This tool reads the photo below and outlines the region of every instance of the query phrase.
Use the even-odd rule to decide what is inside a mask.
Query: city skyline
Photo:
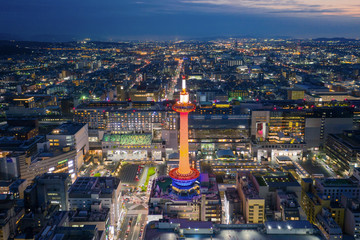
[[[135,40],[170,40],[209,37],[228,37],[232,36],[267,37],[285,36],[295,38],[340,37],[356,38],[360,37],[356,30],[360,28],[360,5],[353,0],[347,0],[342,2],[317,0],[313,1],[272,1],[202,0],[187,0],[165,1],[161,0],[141,1],[131,1],[127,0],[119,1],[108,0],[100,3],[96,1],[70,1],[48,2],[40,0],[30,2],[21,0],[16,2],[1,0],[0,5],[0,28],[0,39],[14,40],[63,41],[79,40],[85,38],[104,41]]]
[[[54,43],[50,42],[0,41],[0,206],[0,240],[23,239],[56,240],[86,239],[99,240],[186,239],[195,235],[200,239],[330,239],[360,239],[360,40],[328,39],[301,40],[297,39],[223,38],[217,40],[107,42],[87,40]]]

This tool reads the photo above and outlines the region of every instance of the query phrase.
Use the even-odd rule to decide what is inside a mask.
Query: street
[[[133,214],[127,216],[122,226],[119,237],[118,239],[125,240],[137,240],[142,238],[143,231],[146,224],[146,218],[147,214]]]
[[[323,174],[325,178],[326,177],[336,177],[335,171],[334,173],[331,168],[324,163],[321,159],[317,158],[313,159],[308,157],[306,160],[303,160],[299,161],[300,165],[311,175],[316,174]]]
[[[125,179],[122,184],[122,197],[124,206],[127,211],[123,217],[123,221],[120,228],[118,232],[118,239],[125,240],[135,240],[142,239],[143,232],[147,222],[148,206],[148,202],[152,184],[153,180],[158,177],[158,172],[159,168],[161,173],[164,169],[164,166],[155,166],[155,174],[150,176],[149,169],[153,167],[144,164],[138,181],[130,181],[137,173],[138,169],[140,165],[134,164],[127,164],[122,168],[121,177]],[[147,179],[148,177],[148,181],[145,192],[145,186]],[[129,180],[126,182],[124,181]]]

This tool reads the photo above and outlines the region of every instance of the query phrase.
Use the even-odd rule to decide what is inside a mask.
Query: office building
[[[38,146],[38,152],[31,156],[24,157],[24,163],[20,165],[20,174],[22,178],[28,180],[29,182],[33,180],[36,176],[46,173],[67,173],[71,175],[72,182],[76,179],[77,173],[76,163],[77,155],[76,150],[69,147],[60,148],[58,147],[48,148],[50,142],[45,142]]]
[[[85,225],[82,227],[71,227],[59,226],[52,228],[46,229],[39,235],[42,236],[38,239],[41,240],[56,240],[60,239],[65,240],[82,239],[97,240],[101,240],[105,239],[105,235],[104,232],[98,230],[96,226],[97,225]]]
[[[345,195],[349,194],[352,195],[352,189],[354,186],[352,182],[346,181],[349,179],[316,179],[315,188],[312,180],[308,179],[302,179],[302,190],[301,201],[300,201],[302,208],[307,216],[307,220],[312,223],[317,223],[317,216],[322,213],[324,208],[331,213],[331,217],[334,219],[338,226],[342,229],[344,228],[345,210],[344,206],[340,203],[341,197],[344,193]]]
[[[360,145],[360,131],[345,131],[341,134],[330,134],[326,141],[325,147],[325,151],[331,162],[335,170],[342,172],[345,175],[350,175],[354,168],[358,167],[359,163]]]
[[[27,188],[24,192],[25,196],[25,204],[27,212],[34,211],[38,208],[46,209],[49,204],[58,205],[60,210],[64,211],[68,210],[68,191],[71,185],[71,176],[67,173],[46,173],[36,177],[33,181],[33,184]]]
[[[72,148],[76,150],[76,156],[74,160],[75,171],[77,171],[82,165],[84,161],[83,159],[85,155],[89,150],[88,128],[88,124],[82,124],[70,122],[67,122],[54,129],[48,134],[47,133],[46,138],[50,143],[50,148],[55,147],[68,147]]]
[[[139,132],[152,133],[155,131],[159,131],[163,129],[172,130],[176,130],[178,123],[178,117],[174,111],[161,110],[157,109],[127,109],[111,110],[106,113],[108,114],[107,121],[106,130],[113,133],[120,133]]]
[[[9,194],[13,195],[13,198],[16,199],[24,199],[24,191],[28,185],[28,181],[23,179],[18,179],[16,180],[4,180],[0,181],[0,194]]]
[[[15,235],[17,224],[24,214],[24,209],[16,205],[16,201],[13,199],[11,194],[3,194],[5,195],[1,195],[0,204],[0,239],[3,240],[7,240],[11,238]]]
[[[334,107],[330,108],[317,108],[307,112],[305,122],[305,140],[307,149],[314,149],[325,146],[327,138],[331,134],[341,134],[345,130],[349,130],[353,129],[353,109],[345,107]]]
[[[110,214],[109,209],[105,209],[97,208],[99,209],[70,211],[68,214],[68,223],[66,224],[70,227],[82,227],[86,225],[96,225],[97,229],[100,231],[104,231],[105,235],[108,235],[110,230]]]
[[[259,193],[259,196],[265,199],[266,205],[266,209],[265,214],[269,219],[273,218],[277,218],[276,214],[280,212],[280,216],[285,218],[289,217],[290,219],[285,220],[298,220],[298,206],[296,200],[297,196],[300,196],[301,190],[301,186],[291,173],[285,172],[274,172],[272,173],[254,173],[249,175],[253,182],[256,189]]]
[[[3,136],[12,137],[16,140],[28,140],[38,135],[39,131],[38,127],[38,123],[37,119],[29,118],[31,119],[17,118],[8,118],[7,120],[7,124],[1,126],[0,129],[0,136]]]
[[[288,89],[287,92],[287,99],[291,100],[295,100],[304,99],[304,97],[305,91],[301,89]]]
[[[343,237],[341,228],[335,221],[332,217],[330,212],[325,208],[322,208],[322,209],[321,213],[317,214],[316,218],[317,220],[317,225],[325,238],[325,239],[329,240],[333,240],[342,239],[342,237]]]
[[[344,226],[344,230],[343,232],[351,236],[355,239],[360,239],[360,204],[359,200],[360,199],[347,197],[346,195],[342,195],[341,202],[344,207],[345,205],[345,215]]]
[[[44,137],[40,136],[37,136],[33,138],[28,140],[15,140],[9,137],[4,137],[0,138],[0,169],[1,173],[0,178],[4,180],[8,180],[20,177],[21,174],[24,174],[24,171],[21,169],[25,169],[28,161],[30,161],[32,156],[38,152],[38,146],[44,146]],[[31,180],[34,178],[28,179],[26,176],[21,178]]]
[[[245,223],[265,223],[265,198],[261,197],[258,190],[256,188],[255,184],[254,179],[251,175],[240,173],[238,173],[236,177],[236,184],[237,190],[239,194],[241,203],[241,211],[245,219]]]
[[[78,210],[90,210],[93,208],[109,209],[110,213],[110,219],[111,231],[114,231],[120,222],[119,220],[121,209],[121,194],[120,190],[121,186],[119,179],[114,177],[79,177],[72,185],[68,191],[69,209],[73,211]]]
[[[340,202],[340,201],[342,195],[346,195],[353,198],[359,198],[360,194],[359,182],[356,178],[350,177],[352,178],[323,178],[315,179],[315,186],[318,192],[323,195],[325,196],[332,201],[336,202]]]
[[[239,195],[236,189],[237,188],[227,188],[224,194],[224,204],[225,218],[224,220],[226,224],[240,223],[241,217],[240,218],[240,213],[241,203]]]
[[[300,206],[298,202],[298,197],[295,193],[289,192],[285,192],[282,190],[277,190],[277,197],[276,210],[280,212],[281,220],[284,221],[289,221],[300,220]]]

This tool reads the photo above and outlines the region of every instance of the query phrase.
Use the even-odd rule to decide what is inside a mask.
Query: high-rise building
[[[251,150],[254,157],[264,160],[269,158],[274,161],[276,157],[282,155],[291,157],[294,159],[301,159],[303,155],[303,151],[305,147],[304,137],[305,121],[305,113],[292,110],[293,109],[282,110],[273,109],[275,110],[266,110],[252,111],[251,128],[251,136],[254,140],[251,146]]]

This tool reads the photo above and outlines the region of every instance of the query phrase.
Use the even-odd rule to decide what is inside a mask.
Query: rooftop
[[[217,154],[217,158],[235,158],[235,156],[232,151],[228,149],[229,150],[218,150],[216,154]]]
[[[9,187],[13,182],[10,180],[1,180],[0,183],[0,187]]]
[[[348,178],[327,178],[325,179],[316,179],[316,181],[321,183],[324,187],[344,187],[357,186],[357,183]]]
[[[80,123],[68,122],[66,123],[64,123],[59,126],[51,131],[48,135],[50,136],[53,135],[72,135],[76,134],[79,130],[85,126],[85,124]]]
[[[293,186],[300,186],[299,184],[293,176],[289,173],[280,173],[278,174],[274,173],[271,175],[267,175],[263,176],[257,175],[255,177],[258,182],[260,186],[278,187]]]
[[[14,138],[10,137],[1,137],[0,140],[0,146],[1,150],[6,151],[26,151],[33,147],[35,147],[38,142],[42,142],[44,139],[44,137],[39,135],[40,136],[36,136],[28,140],[15,140]]]
[[[150,134],[105,134],[103,138],[103,141],[106,142],[116,142],[120,145],[150,145],[152,141],[152,135]]]
[[[162,176],[155,180],[152,188],[151,195],[150,193],[151,198],[157,198],[168,199],[176,201],[193,201],[201,197],[193,194],[187,195],[180,195],[173,192],[171,187],[172,185],[172,179],[167,176]],[[201,174],[197,182],[194,184],[195,188],[201,187],[202,194],[205,194],[207,199],[212,200],[220,199],[218,192],[217,184],[216,182],[216,178],[207,174]],[[198,181],[200,181],[200,185],[199,183]]]
[[[360,147],[360,131],[356,130],[352,130],[354,131],[344,131],[343,134],[331,134],[330,136],[334,138],[338,141],[350,148],[353,149],[359,149]]]
[[[186,235],[186,239],[206,239],[221,240],[225,239],[248,240],[285,240],[289,239],[296,240],[319,240],[323,238],[320,235],[312,234],[288,234],[284,235],[276,234],[268,234],[258,229],[264,229],[264,225],[258,224],[241,224],[233,225],[217,224],[213,224],[214,234],[208,234]],[[156,229],[156,222],[152,222],[147,225],[145,239],[162,239],[173,240],[180,239],[178,234],[172,229]],[[280,225],[287,229],[289,225],[294,229],[312,229],[313,225],[306,221],[289,221],[285,222],[267,222],[268,226],[273,226],[277,228]],[[187,226],[191,228],[199,228],[197,229],[206,228],[211,228],[210,222],[206,224],[208,225],[203,225],[196,221],[192,222],[193,221],[183,220],[188,222],[181,226]]]
[[[232,202],[240,202],[240,198],[236,189],[237,188],[227,188],[225,192],[225,194],[227,201]]]
[[[178,223],[179,225],[180,223],[180,228],[199,228],[211,228],[213,227],[213,223],[209,221],[190,221],[186,219],[169,219],[168,221],[174,224]]]
[[[45,173],[42,175],[37,177],[38,180],[55,180],[59,179],[64,180],[70,177],[68,173]]]
[[[243,192],[246,197],[246,198],[253,199],[264,199],[259,196],[259,193],[251,179],[248,175],[239,175],[240,179]]]
[[[87,198],[91,196],[91,194],[99,194],[99,197],[108,197],[112,195],[113,191],[115,191],[120,183],[120,179],[113,177],[81,177],[77,178],[75,182],[74,182],[69,190],[69,198],[73,197],[76,198]]]
[[[97,222],[101,221],[104,222],[109,216],[109,209],[101,209],[101,211],[88,211],[84,210],[72,212],[69,213],[69,222]]]
[[[315,227],[309,222],[304,220],[299,220],[297,221],[268,221],[265,223],[265,227],[270,228],[268,227],[275,228],[281,228],[286,229],[289,227],[291,227],[293,229],[299,229],[306,228],[311,229]]]

